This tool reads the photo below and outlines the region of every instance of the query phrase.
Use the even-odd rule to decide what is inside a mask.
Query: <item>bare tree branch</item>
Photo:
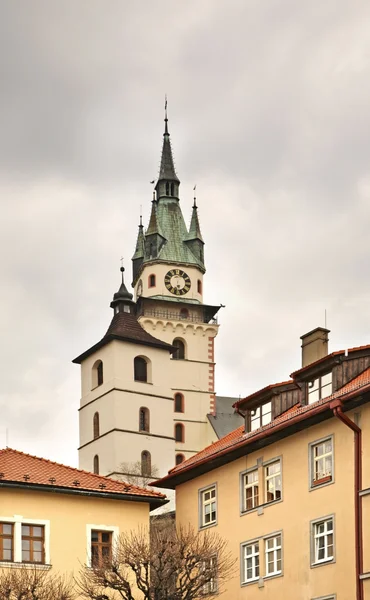
[[[0,570],[0,600],[74,600],[76,597],[72,580],[68,580],[58,575],[53,574],[46,570],[22,566],[18,568],[8,568]]]
[[[84,567],[80,573],[78,587],[83,598],[91,600],[163,600],[193,600],[206,597],[210,600],[223,591],[225,584],[234,572],[235,562],[227,548],[227,542],[213,531],[198,532],[189,526],[176,528],[173,520],[167,517],[158,517],[152,524],[151,529],[141,528],[120,536],[112,561],[93,569]]]

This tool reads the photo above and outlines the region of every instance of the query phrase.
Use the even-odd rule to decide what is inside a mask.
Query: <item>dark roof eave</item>
[[[142,496],[126,493],[93,490],[81,488],[72,488],[61,486],[50,485],[33,483],[12,481],[2,479],[0,482],[0,487],[25,490],[26,489],[34,491],[43,491],[49,493],[58,493],[70,495],[77,495],[125,501],[144,502],[150,504],[150,511],[166,504],[170,501],[166,498],[155,498],[151,496]]]
[[[231,406],[236,409],[252,409],[259,405],[263,402],[269,401],[273,396],[285,391],[299,389],[299,386],[293,381],[289,382],[284,382],[280,384],[269,385],[245,398],[239,400]]]
[[[222,305],[216,305],[200,304],[202,303],[196,304],[195,303],[190,305],[200,308],[199,307],[205,310],[205,311],[209,310],[212,315],[211,319],[220,309]],[[160,303],[162,302],[166,302],[166,300],[153,297],[146,297],[140,296],[137,300],[137,304],[139,305],[146,301],[156,302]],[[182,305],[185,307],[189,307],[189,303],[183,298],[179,298],[175,305]]]
[[[149,484],[159,488],[175,489],[176,486],[217,468],[235,460],[246,454],[246,446],[250,446],[250,453],[257,450],[304,429],[321,421],[334,417],[330,406],[334,399],[325,403],[313,408],[309,413],[301,413],[292,418],[287,421],[277,423],[276,426],[267,431],[265,430],[253,437],[244,439],[232,446],[223,450],[213,456],[206,457],[198,463],[172,474],[171,473],[159,480]],[[365,388],[354,390],[339,399],[347,404],[344,408],[346,412],[354,407],[370,401],[370,383]],[[359,402],[349,402],[352,400],[358,398]]]
[[[109,334],[101,339],[100,341],[80,355],[71,361],[72,363],[79,364],[86,358],[104,346],[111,341],[115,340],[127,342],[135,344],[153,347],[169,351],[171,353],[175,352],[175,348],[171,345],[158,341],[158,343],[146,341],[139,340],[128,337]]]

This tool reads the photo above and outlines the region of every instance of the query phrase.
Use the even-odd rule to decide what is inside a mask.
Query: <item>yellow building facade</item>
[[[111,554],[120,534],[149,525],[149,510],[163,505],[166,501],[163,495],[113,480],[32,456],[8,448],[0,451],[0,568],[12,568],[27,565],[42,569],[51,569],[56,573],[68,576],[76,576],[84,563],[89,566]]]
[[[176,519],[179,524],[190,523],[201,531],[213,528],[227,541],[237,564],[235,577],[229,581],[223,598],[233,600],[255,599],[278,600],[298,598],[302,600],[370,600],[370,347],[357,348],[328,355],[322,344],[323,330],[311,332],[320,357],[311,364],[304,361],[308,349],[304,348],[303,367],[294,373],[289,381],[270,386],[236,403],[235,408],[246,418],[244,425],[172,470],[156,486],[176,489]],[[308,351],[314,350],[310,340]]]

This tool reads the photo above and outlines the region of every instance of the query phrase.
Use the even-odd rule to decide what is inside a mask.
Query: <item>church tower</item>
[[[110,305],[113,310],[113,318],[103,339],[72,361],[81,365],[81,383],[79,467],[145,485],[147,479],[163,476],[173,467],[218,438],[210,417],[215,414],[214,364],[214,339],[218,332],[216,317],[219,307],[203,303],[204,243],[200,228],[195,198],[188,230],[180,206],[179,193],[180,181],[175,171],[166,113],[160,171],[151,205],[151,212],[148,227],[144,230],[141,217],[135,251],[132,259],[135,300],[125,286],[123,266],[121,284]]]
[[[205,265],[204,258],[204,243],[200,228],[197,205],[194,197],[189,230],[187,229],[180,206],[180,181],[175,171],[166,110],[160,170],[151,207],[151,213],[148,227],[145,233],[140,219],[136,248],[132,259],[133,265],[133,281],[139,321],[147,332],[176,347],[167,376],[174,400],[174,411],[175,461],[179,463],[217,438],[209,424],[207,415],[215,413],[215,382],[214,339],[219,331],[216,316],[219,306],[211,306],[203,303]]]

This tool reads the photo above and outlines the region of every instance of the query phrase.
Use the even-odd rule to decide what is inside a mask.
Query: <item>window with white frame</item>
[[[0,562],[30,563],[37,565],[50,565],[50,521],[44,520],[33,520],[25,519],[20,515],[15,515],[12,517],[0,517]]]
[[[265,541],[265,572],[266,576],[270,576],[280,574],[282,570],[282,555],[281,534],[264,539]]]
[[[254,541],[256,542],[246,544],[242,546],[242,582],[247,583],[258,580],[260,575],[259,552],[259,541]]]
[[[273,502],[281,499],[282,493],[281,461],[279,459],[268,464],[264,466],[265,475],[265,487],[266,495],[265,499],[266,503]]]
[[[200,526],[203,527],[215,524],[217,520],[217,505],[216,490],[216,486],[212,486],[200,491]]]
[[[324,519],[315,521],[311,524],[312,562],[314,564],[319,564],[332,561],[334,557],[334,517],[329,517]]]
[[[333,477],[333,438],[330,437],[311,444],[310,447],[311,473],[311,486],[314,487],[332,481]]]
[[[259,504],[259,491],[258,472],[257,468],[253,470],[242,475],[243,501],[242,511],[247,511],[256,508]]]
[[[204,596],[205,595],[215,594],[217,591],[217,556],[213,556],[208,560],[204,563],[204,569],[203,576],[208,582],[204,584],[202,592]]]
[[[261,406],[258,406],[255,410],[251,411],[251,431],[254,431],[260,427],[267,424],[271,422],[272,415],[271,402],[268,402]]]
[[[308,405],[319,400],[327,397],[332,394],[332,373],[330,372],[308,383]]]

